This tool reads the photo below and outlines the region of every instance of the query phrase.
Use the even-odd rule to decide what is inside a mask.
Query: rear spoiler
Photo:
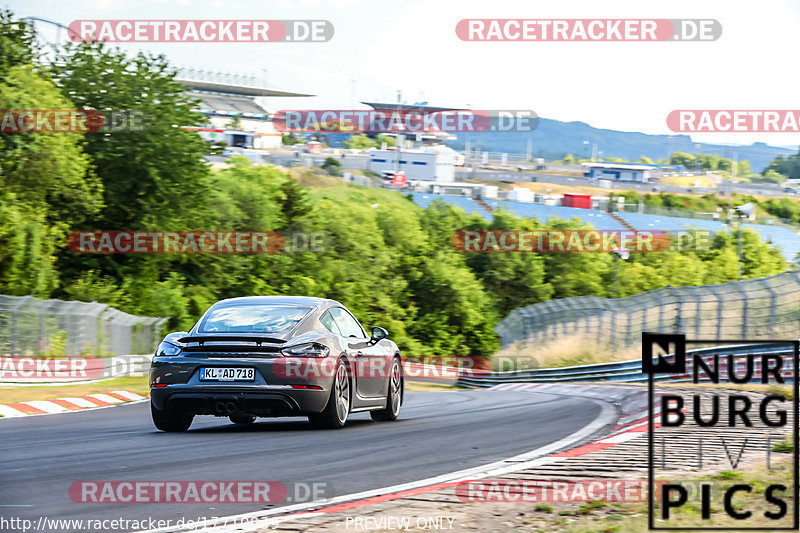
[[[263,343],[282,344],[286,342],[285,340],[271,337],[253,336],[227,336],[229,335],[219,336],[215,335],[213,336],[189,336],[178,339],[178,342],[183,343],[187,343],[196,342],[202,345],[206,342],[224,342],[228,341],[243,342],[254,342],[258,347]]]

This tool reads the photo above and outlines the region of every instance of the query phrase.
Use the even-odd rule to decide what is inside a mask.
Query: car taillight
[[[285,348],[280,351],[284,356],[297,357],[327,357],[331,350],[326,346],[319,343],[315,343],[305,343]]]
[[[162,341],[156,349],[155,356],[175,356],[181,354],[182,348],[171,343],[166,341]]]

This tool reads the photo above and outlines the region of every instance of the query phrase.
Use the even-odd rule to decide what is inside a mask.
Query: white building
[[[380,150],[374,149],[370,151],[369,170],[381,174],[385,171],[404,171],[409,180],[417,180],[443,182],[455,182],[455,166],[457,158],[457,152],[443,145],[434,146],[421,146],[410,148]]]
[[[415,192],[449,195],[485,199],[498,199],[498,187],[490,185],[461,182],[436,182],[418,182],[414,184],[414,188]]]
[[[586,170],[587,177],[594,180],[631,181],[646,183],[650,180],[654,166],[619,163],[610,163],[598,162],[596,163],[582,163]]]
[[[521,188],[515,187],[507,193],[506,199],[511,201],[528,202],[533,202],[534,198],[534,193],[530,190],[526,188]]]

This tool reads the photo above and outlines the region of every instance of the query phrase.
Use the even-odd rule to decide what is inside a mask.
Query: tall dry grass
[[[558,338],[550,342],[540,343],[535,343],[520,341],[505,347],[491,357],[492,369],[498,371],[502,371],[573,366],[633,360],[641,357],[641,343],[625,347],[614,347],[600,342],[596,339],[589,338],[579,335]]]

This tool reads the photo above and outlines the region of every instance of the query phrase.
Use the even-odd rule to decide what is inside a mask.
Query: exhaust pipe
[[[226,412],[226,404],[220,401],[217,401],[215,405],[215,411],[219,414],[225,414]]]
[[[228,402],[225,406],[227,410],[228,414],[234,413],[237,409],[237,405],[233,402]]]

